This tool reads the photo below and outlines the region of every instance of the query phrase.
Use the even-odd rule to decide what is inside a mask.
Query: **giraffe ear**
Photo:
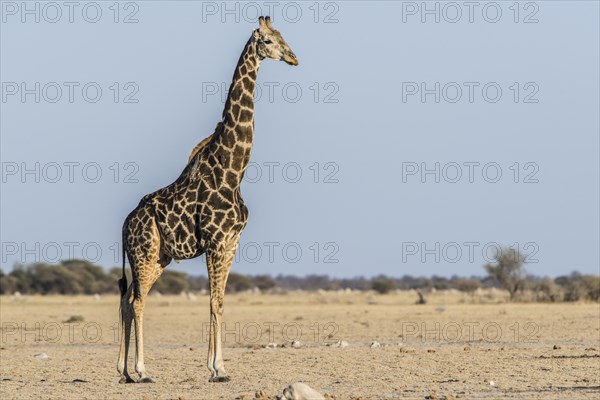
[[[266,16],[265,19],[266,24],[269,29],[273,29],[271,20],[269,16]]]
[[[259,29],[262,30],[266,28],[267,26],[267,25],[263,16],[260,16],[259,19]]]

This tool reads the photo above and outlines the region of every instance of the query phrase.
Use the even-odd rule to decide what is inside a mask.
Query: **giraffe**
[[[253,31],[238,61],[220,122],[216,126],[214,133],[200,142],[193,150],[184,169],[175,182],[142,198],[138,205],[126,218],[122,229],[123,255],[123,277],[118,281],[121,293],[120,310],[120,324],[121,340],[117,368],[121,376],[120,383],[134,382],[127,371],[127,362],[132,324],[134,328],[136,342],[135,369],[139,376],[138,382],[153,382],[145,370],[143,344],[143,314],[148,292],[170,262],[206,255],[210,294],[210,323],[207,365],[211,375],[210,382],[225,382],[230,380],[225,371],[221,340],[221,322],[224,305],[224,292],[228,276],[242,231],[246,225],[248,212],[240,193],[240,186],[250,158],[254,128],[254,91],[260,63],[266,58],[283,61],[291,65],[298,65],[297,58],[281,35],[273,26],[269,17],[259,17],[259,28]],[[128,288],[125,272],[125,254],[132,269],[132,281]]]

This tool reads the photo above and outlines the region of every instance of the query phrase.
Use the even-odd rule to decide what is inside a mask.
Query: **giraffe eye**
[[[271,40],[267,39],[262,42],[265,44],[269,44],[273,43]]]

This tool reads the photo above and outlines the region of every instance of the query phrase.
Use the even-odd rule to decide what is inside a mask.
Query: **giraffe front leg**
[[[229,271],[233,262],[239,237],[229,243],[221,246],[216,250],[209,250],[207,253],[207,259],[210,289],[210,331],[207,366],[211,373],[210,382],[228,382],[230,379],[225,370],[222,351],[221,328],[221,323],[224,305],[225,288]]]
[[[211,312],[211,337],[209,346],[208,367],[211,372],[210,382],[228,382],[230,379],[225,370],[223,357],[222,353],[221,324],[223,304],[222,299],[214,298],[211,294]]]
[[[216,336],[215,333],[215,324],[213,323],[212,310],[210,316],[210,326],[209,333],[208,350],[207,363],[207,367],[211,373],[211,379],[217,375],[217,373],[213,366],[214,361],[215,347],[214,341]]]

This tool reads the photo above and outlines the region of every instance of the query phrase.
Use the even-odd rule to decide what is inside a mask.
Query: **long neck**
[[[252,36],[247,43],[240,57],[236,68],[222,115],[223,129],[216,139],[221,148],[231,153],[231,169],[239,173],[242,177],[248,164],[252,147],[254,126],[254,93],[258,71],[261,59],[256,51],[256,42]]]

